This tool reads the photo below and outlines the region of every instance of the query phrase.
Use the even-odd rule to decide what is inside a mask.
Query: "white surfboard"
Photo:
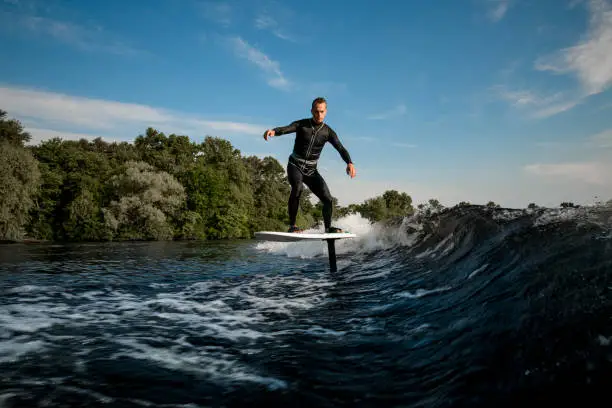
[[[296,233],[273,231],[260,231],[255,233],[255,238],[259,240],[275,241],[280,242],[291,242],[307,240],[325,240],[334,239],[357,238],[356,234],[344,232],[338,233]]]

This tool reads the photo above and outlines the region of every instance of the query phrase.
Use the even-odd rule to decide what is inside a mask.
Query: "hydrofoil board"
[[[334,239],[357,238],[356,234],[346,232],[336,233],[296,233],[273,231],[260,231],[255,233],[255,238],[259,240],[275,241],[280,242],[291,242],[309,240],[327,240]]]

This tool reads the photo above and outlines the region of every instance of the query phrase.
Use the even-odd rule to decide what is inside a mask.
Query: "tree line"
[[[230,142],[218,137],[207,136],[201,144],[191,141],[188,136],[172,134],[167,135],[150,127],[132,142],[106,142],[99,138],[92,140],[65,140],[54,138],[35,145],[27,145],[32,136],[25,131],[20,121],[8,118],[7,112],[0,110],[0,241],[24,239],[59,241],[157,240],[184,239],[231,239],[250,238],[258,230],[286,230],[288,223],[287,205],[290,189],[283,166],[272,157],[243,156]],[[382,195],[359,204],[341,208],[334,197],[334,219],[356,211],[372,221],[411,214],[414,210],[411,197],[390,189]],[[311,191],[304,189],[297,221],[299,226],[306,228],[316,226],[322,219],[322,206],[311,202]]]
[[[167,135],[150,127],[132,142],[106,142],[101,139],[73,141],[54,138],[29,146],[31,138],[17,119],[8,119],[7,112],[0,110],[0,241],[13,241],[25,239],[56,241],[99,241],[197,239],[232,239],[251,238],[257,230],[286,230],[288,223],[287,203],[290,189],[283,166],[273,157],[244,156],[224,138],[208,136],[200,143],[192,142],[188,136],[172,134]],[[443,206],[435,198],[414,208],[410,195],[394,190],[387,190],[381,195],[342,208],[334,197],[334,219],[356,212],[373,223],[410,215],[418,211],[424,214],[442,210]],[[307,188],[302,195],[297,224],[304,228],[314,227],[322,221],[322,206],[311,202],[311,192]],[[495,202],[488,202],[487,207],[500,207]],[[573,207],[573,203],[562,203],[562,207]],[[471,205],[464,201],[457,206]]]

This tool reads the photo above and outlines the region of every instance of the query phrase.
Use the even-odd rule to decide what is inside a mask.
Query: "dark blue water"
[[[354,215],[338,222],[361,237],[337,243],[338,272],[329,273],[325,243],[197,242],[87,244],[83,245],[9,245],[0,247],[0,407],[192,407],[209,406],[494,407],[566,402],[570,397],[586,405],[603,396],[605,402],[612,382],[612,217],[611,210],[575,209],[522,212],[469,207],[457,209],[423,221],[411,219],[388,227],[371,226]]]

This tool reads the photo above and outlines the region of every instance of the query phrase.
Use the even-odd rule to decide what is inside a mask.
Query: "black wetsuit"
[[[311,119],[302,119],[293,122],[287,126],[273,128],[276,136],[292,133],[296,133],[293,151],[289,158],[287,168],[288,178],[292,188],[288,204],[290,226],[295,225],[300,197],[303,190],[303,184],[306,184],[309,188],[322,202],[324,223],[326,231],[331,225],[332,211],[333,207],[332,198],[326,183],[317,170],[317,163],[325,143],[329,142],[340,154],[342,158],[347,164],[352,163],[349,153],[340,142],[334,130],[325,123],[317,124]]]

